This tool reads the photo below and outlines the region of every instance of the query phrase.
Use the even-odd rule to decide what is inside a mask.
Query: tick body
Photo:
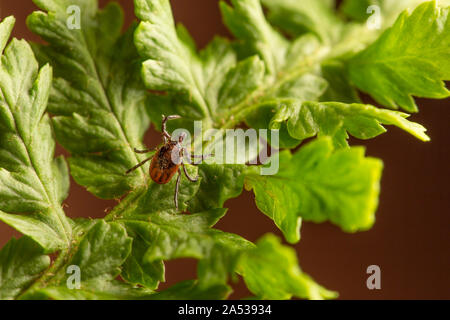
[[[166,123],[168,120],[181,118],[177,115],[173,115],[169,116],[163,116],[162,127],[162,136],[164,141],[164,145],[158,149],[156,153],[153,156],[146,159],[127,171],[126,174],[130,173],[140,167],[151,159],[151,163],[149,171],[151,179],[156,183],[161,184],[166,184],[171,181],[174,175],[178,173],[175,187],[174,202],[176,208],[178,211],[178,197],[181,174],[181,167],[182,167],[185,175],[189,181],[194,182],[198,181],[198,177],[194,178],[190,177],[183,162],[183,157],[186,149],[181,145],[186,135],[181,134],[177,141],[172,141],[170,134],[166,130]],[[152,150],[138,150],[134,149],[136,153],[147,153]]]
[[[165,184],[171,181],[173,177],[178,171],[180,167],[181,163],[175,163],[172,158],[172,155],[175,153],[179,154],[182,152],[179,147],[177,142],[170,141],[159,149],[153,157],[151,162],[150,169],[150,176],[153,181],[159,184]]]

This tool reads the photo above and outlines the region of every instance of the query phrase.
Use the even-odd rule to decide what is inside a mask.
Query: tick
[[[153,160],[151,162],[149,171],[151,179],[158,184],[166,184],[171,181],[171,180],[176,173],[178,173],[175,188],[174,201],[176,209],[178,210],[178,196],[181,177],[181,166],[185,175],[190,182],[198,182],[198,177],[192,178],[187,171],[183,159],[186,149],[186,148],[181,145],[186,136],[183,132],[179,137],[177,141],[173,141],[171,135],[166,131],[166,121],[181,118],[177,115],[163,116],[162,125],[161,129],[164,145],[158,149],[154,155],[144,160],[126,172],[128,174],[140,167],[150,160]],[[141,150],[133,149],[137,153],[147,153],[153,150]],[[193,158],[204,157],[200,156],[192,155]]]

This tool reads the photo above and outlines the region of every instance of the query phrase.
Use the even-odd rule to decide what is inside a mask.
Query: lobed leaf
[[[225,299],[229,295],[231,291],[229,287],[225,285],[214,285],[209,287],[205,287],[201,285],[195,280],[187,280],[178,283],[167,289],[151,295],[144,298],[146,299],[153,300],[186,300],[187,298],[190,300],[218,300]]]
[[[286,124],[287,130],[292,137],[301,141],[314,136],[327,136],[331,137],[335,147],[348,147],[347,139],[349,134],[360,139],[371,139],[387,131],[381,124],[394,125],[402,129],[423,141],[429,141],[429,137],[425,133],[426,129],[419,124],[405,120],[410,115],[403,113],[384,109],[380,109],[370,105],[356,104],[347,104],[335,102],[308,102],[300,103],[297,101],[285,101],[287,108],[280,108],[278,112],[272,120],[272,126],[276,126],[278,121],[282,122],[286,120]]]
[[[288,49],[289,42],[272,28],[266,20],[260,4],[259,0],[248,0],[244,1],[232,0],[232,7],[221,0],[220,6],[225,24],[236,37],[244,41],[244,45],[250,47],[245,50],[252,52],[250,54],[258,54],[265,63],[266,67],[267,73],[272,75],[277,72],[285,62],[285,55]]]
[[[237,197],[242,193],[245,175],[250,170],[246,165],[238,164],[232,165],[234,164],[200,164],[198,173],[201,178],[201,183],[198,191],[194,197],[189,202],[189,211],[194,212],[198,212],[205,211],[209,209],[222,208],[226,200]]]
[[[332,139],[324,137],[305,146],[293,155],[288,151],[280,152],[279,157],[280,169],[278,173],[272,176],[247,175],[245,185],[247,190],[253,190],[258,208],[275,222],[290,243],[295,243],[299,241],[300,237],[299,229],[302,218],[309,221],[318,222],[330,221],[349,233],[370,228],[375,220],[374,216],[378,202],[379,186],[382,167],[382,161],[364,156],[364,149],[360,147],[355,147],[333,151]]]
[[[61,203],[67,195],[69,185],[67,166],[63,158],[53,158],[55,144],[49,117],[45,113],[51,84],[52,70],[48,64],[40,69],[29,45],[23,40],[14,39],[6,46],[7,41],[14,24],[14,18],[10,17],[0,23],[0,52],[1,56],[0,69],[0,220],[8,224],[37,241],[48,253],[69,246],[71,235],[71,226],[61,207]]]
[[[391,28],[387,30],[371,45],[350,60],[348,66],[350,78],[357,87],[363,91],[368,93],[382,105],[393,108],[401,108],[410,112],[417,112],[417,108],[413,96],[440,99],[450,96],[443,80],[450,80],[450,23],[448,17],[449,8],[438,7],[435,1],[430,1],[419,6],[410,14],[406,11],[402,13]]]
[[[31,30],[42,37],[49,45],[45,46],[34,45],[35,51],[42,62],[51,62],[55,69],[55,77],[49,103],[49,110],[56,115],[53,120],[58,141],[73,155],[70,159],[71,172],[75,180],[97,196],[108,199],[117,198],[134,189],[146,184],[148,164],[129,175],[124,174],[127,170],[144,159],[144,155],[137,155],[133,149],[142,147],[142,138],[149,124],[146,108],[147,94],[140,78],[140,61],[133,44],[134,25],[122,36],[123,14],[118,4],[110,3],[102,10],[98,10],[97,2],[90,0],[64,0],[56,2],[48,0],[35,0],[36,4],[48,13],[37,11],[30,15],[27,22]],[[70,5],[79,6],[81,13],[80,29],[70,29],[66,23],[71,17],[67,10]]]

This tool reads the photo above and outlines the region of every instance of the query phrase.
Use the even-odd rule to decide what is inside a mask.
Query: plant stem
[[[40,277],[33,281],[33,283],[23,290],[17,297],[18,300],[27,293],[40,288],[46,286],[49,280],[51,280],[64,265],[67,261],[71,248],[66,248],[68,249],[61,250],[58,256],[53,263]]]

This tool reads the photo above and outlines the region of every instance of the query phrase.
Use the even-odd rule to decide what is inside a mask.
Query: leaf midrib
[[[434,65],[434,62],[430,61],[427,57],[422,54],[422,55],[421,55],[408,54],[400,56],[382,57],[378,59],[362,59],[363,55],[361,58],[357,59],[353,62],[351,62],[355,65],[374,65],[379,64],[383,65],[396,62],[399,62],[403,60],[418,60],[425,63]],[[438,53],[442,52],[450,54],[450,49],[447,53],[446,49],[441,51],[433,51],[433,53]]]
[[[120,130],[121,138],[126,141],[127,148],[128,152],[127,153],[134,159],[137,164],[141,161],[134,152],[131,146],[130,141],[122,125],[118,119],[118,117],[113,108],[109,100],[106,90],[105,86],[100,78],[99,72],[96,62],[95,64],[95,59],[92,53],[89,49],[86,39],[86,35],[84,31],[82,33],[83,37],[82,38],[84,46],[87,50],[86,50],[91,66],[91,68],[94,72],[95,79],[100,85],[103,103],[108,109],[111,114],[115,116],[113,118],[116,123],[116,125]],[[145,175],[144,166],[138,169],[143,181],[146,177]],[[110,69],[108,66],[108,72]],[[109,65],[112,63],[111,60]]]
[[[66,217],[64,214],[60,215],[62,210],[59,205],[53,197],[50,197],[50,192],[43,182],[38,170],[29,152],[28,147],[21,133],[18,129],[17,122],[16,118],[12,110],[13,109],[8,101],[9,100],[6,95],[2,91],[2,94],[8,106],[8,110],[13,120],[14,130],[16,134],[19,138],[24,147],[28,161],[32,168],[33,172],[36,176],[41,186],[43,192],[46,199],[49,204],[54,210],[52,210],[55,214],[62,230],[64,230],[64,239],[61,239],[64,241],[70,246],[71,231],[68,230],[67,225],[63,220],[62,216]],[[25,87],[23,76],[19,87],[18,94],[16,101],[17,102],[22,92],[24,92],[24,85]],[[33,139],[33,135],[30,135],[31,139]],[[16,106],[14,104],[14,109]],[[41,118],[39,122],[43,119]]]

